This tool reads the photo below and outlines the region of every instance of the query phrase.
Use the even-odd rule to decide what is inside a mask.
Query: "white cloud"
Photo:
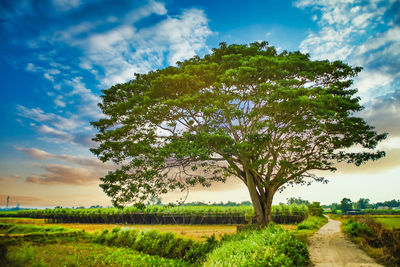
[[[394,1],[378,0],[360,1],[300,0],[295,3],[295,6],[302,8],[311,7],[314,12],[319,11],[321,16],[317,23],[321,27],[317,32],[312,32],[302,42],[300,46],[301,51],[309,53],[313,59],[342,60],[354,66],[362,66],[364,69],[356,80],[355,87],[359,88],[360,95],[367,100],[373,96],[384,95],[394,90],[394,84],[400,76],[398,70],[400,66],[400,28],[389,23],[393,19],[387,17],[386,13],[391,7]]]
[[[37,127],[37,130],[42,133],[48,135],[46,136],[51,136],[64,141],[71,141],[73,140],[73,136],[63,131],[58,130],[53,128],[46,125],[41,125],[43,126]]]
[[[38,69],[34,64],[30,63],[28,63],[26,67],[26,70],[31,72],[35,72],[39,70]]]
[[[190,9],[175,17],[167,17],[155,25],[139,29],[134,26],[136,22],[152,14],[165,15],[167,11],[162,3],[151,1],[146,5],[138,8],[127,14],[121,19],[122,23],[113,27],[106,31],[93,34],[89,32],[108,21],[100,21],[84,22],[56,32],[53,37],[54,41],[63,42],[81,49],[85,55],[80,58],[80,67],[93,73],[104,87],[126,82],[133,77],[134,73],[143,73],[155,68],[162,67],[166,64],[172,65],[181,60],[191,57],[207,48],[204,40],[212,33],[208,27],[208,22],[204,12],[198,9]],[[101,75],[95,70],[100,69]]]
[[[81,4],[81,0],[53,0],[53,4],[55,8],[59,11],[67,11],[71,9],[79,7]]]
[[[400,42],[400,27],[396,26],[394,27],[389,29],[383,33],[379,34],[373,38],[370,39],[358,47],[357,54],[360,55],[370,51],[378,49],[388,45],[391,44]]]
[[[63,101],[63,97],[60,95],[58,95],[54,101],[55,105],[59,107],[63,107],[62,108],[66,107],[66,103]]]
[[[83,121],[81,121],[78,115],[72,115],[68,118],[63,117],[59,115],[52,113],[45,113],[42,109],[38,108],[34,108],[30,109],[25,107],[21,105],[17,105],[17,109],[18,115],[41,123],[45,122],[49,123],[60,130],[73,130],[85,124]]]
[[[127,12],[116,19],[107,15],[106,19],[88,20],[82,20],[77,24],[70,24],[64,29],[53,31],[44,31],[41,36],[30,42],[35,43],[34,47],[39,47],[43,44],[50,45],[54,47],[63,46],[79,50],[81,55],[72,62],[66,62],[63,55],[59,55],[57,48],[46,53],[40,52],[36,54],[37,62],[26,64],[26,71],[39,72],[52,83],[54,87],[48,90],[47,95],[52,98],[53,106],[45,108],[53,112],[47,112],[40,108],[28,108],[21,105],[17,106],[18,115],[34,121],[33,128],[40,133],[39,139],[49,142],[79,144],[90,146],[94,145],[91,139],[94,130],[87,128],[89,120],[96,120],[104,116],[97,104],[102,100],[93,90],[92,76],[99,82],[102,89],[117,83],[123,83],[133,78],[135,73],[144,73],[156,68],[164,67],[193,56],[202,52],[208,52],[205,39],[211,34],[206,16],[202,10],[196,9],[185,10],[180,15],[168,16],[164,3],[149,0],[146,4]],[[61,11],[66,11],[80,6],[80,1],[54,1],[53,5]],[[155,14],[160,16],[157,24],[137,28],[136,22]],[[95,76],[86,75],[90,73]]]
[[[43,74],[44,78],[45,78],[50,81],[53,82],[55,81],[53,76],[46,72],[46,73]]]

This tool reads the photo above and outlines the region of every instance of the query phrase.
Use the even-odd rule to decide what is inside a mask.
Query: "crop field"
[[[375,220],[381,223],[386,227],[390,229],[400,229],[400,215],[383,215],[381,216],[372,216],[376,219]]]
[[[20,218],[0,218],[0,223],[4,223],[27,224],[47,227],[56,225],[56,226],[69,229],[82,230],[91,233],[104,230],[104,229],[111,230],[114,228],[119,227],[122,229],[149,230],[158,230],[162,232],[171,232],[183,237],[187,237],[199,241],[204,241],[214,234],[218,240],[223,235],[236,233],[237,229],[237,225],[132,225],[110,224],[94,224],[72,223],[68,224],[62,223],[49,223],[44,219]]]
[[[127,207],[123,209],[108,208],[75,209],[67,208],[36,210],[24,210],[13,212],[1,212],[0,217],[15,217],[38,218],[46,219],[51,222],[64,223],[95,223],[118,224],[190,224],[199,225],[203,224],[207,225],[214,224],[246,224],[254,222],[254,209],[250,206],[238,206],[228,207],[209,205],[211,206],[177,206],[173,207],[167,206],[148,206],[142,209],[134,207]],[[304,220],[308,214],[308,208],[304,205],[282,205],[272,206],[272,218],[275,223],[288,224],[298,223]]]

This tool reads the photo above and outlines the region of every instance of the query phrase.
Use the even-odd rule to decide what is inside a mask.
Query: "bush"
[[[321,207],[319,202],[314,202],[308,206],[309,214],[311,216],[315,216],[319,217],[323,216],[323,208]]]
[[[294,235],[282,229],[278,226],[271,224],[268,228],[258,231],[243,231],[235,235],[225,237],[221,246],[215,249],[207,255],[207,259],[204,266],[307,266],[309,263],[307,246],[304,243],[296,239]]]
[[[305,220],[302,223],[298,224],[297,229],[300,230],[314,230],[318,229],[328,222],[328,219],[325,217],[310,216]]]
[[[352,218],[345,222],[344,222],[342,227],[343,231],[344,232],[352,237],[369,236],[370,236],[373,234],[373,230],[363,223],[357,221]]]

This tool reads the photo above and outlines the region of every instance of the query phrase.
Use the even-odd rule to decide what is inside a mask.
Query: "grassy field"
[[[395,215],[387,216],[381,215],[383,216],[372,216],[376,219],[375,220],[383,224],[386,228],[393,229],[400,229],[400,215]]]
[[[386,228],[391,229],[399,229],[400,227],[400,215],[367,215],[367,217],[371,217],[372,218],[376,221],[383,224]],[[355,218],[362,217],[362,215],[350,215],[352,216],[346,215],[330,215],[332,219],[339,220],[343,222],[346,221],[351,218]]]
[[[8,247],[7,259],[9,262],[2,266],[191,266],[182,260],[171,259],[167,259],[154,255],[143,254],[127,248],[118,248],[112,247],[80,241],[78,242],[63,242],[47,244],[41,244],[26,242],[21,245],[13,245]]]
[[[197,241],[205,241],[207,237],[211,237],[214,233],[218,240],[222,235],[229,234],[234,234],[237,230],[237,226],[233,225],[131,225],[109,224],[83,224],[79,223],[69,224],[56,224],[46,223],[44,219],[18,218],[0,218],[0,223],[30,224],[44,227],[55,226],[71,229],[84,230],[90,233],[106,229],[110,230],[116,227],[120,227],[122,229],[149,230],[158,230],[164,232],[171,232],[176,234],[179,236],[190,238]]]
[[[136,225],[132,226],[124,225],[62,224],[50,224],[41,219],[7,218],[0,218],[0,266],[234,266],[239,261],[241,266],[304,266],[309,263],[306,245],[291,233],[274,224],[262,231],[246,230],[236,233],[236,226],[212,225]],[[209,238],[204,237],[213,233],[222,236],[218,242],[213,235]],[[284,225],[284,228],[296,231],[297,226]],[[206,239],[205,242],[198,242],[199,239]],[[231,258],[233,251],[236,256]]]

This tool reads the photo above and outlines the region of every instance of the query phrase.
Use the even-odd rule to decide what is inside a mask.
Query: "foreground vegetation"
[[[370,216],[354,216],[343,220],[342,228],[343,232],[355,242],[359,244],[361,248],[365,250],[370,256],[383,263],[390,266],[400,266],[400,227],[396,228],[388,229],[388,227],[379,222],[379,217],[375,218]]]
[[[91,233],[80,230],[76,230],[59,227],[41,227],[37,225],[6,223],[1,223],[0,231],[1,237],[0,251],[3,261],[0,266],[57,266],[61,265],[76,266],[187,266],[291,266],[304,266],[308,264],[308,252],[305,244],[296,238],[294,234],[282,229],[279,225],[274,225],[262,230],[245,230],[233,235],[224,235],[219,241],[213,236],[202,242],[178,236],[172,233],[165,233],[154,230],[141,231],[137,230],[125,230],[118,228]],[[226,255],[231,255],[225,259]]]
[[[222,244],[208,255],[204,266],[305,266],[309,264],[308,251],[306,245],[300,241],[291,233],[282,229],[278,225],[271,224],[268,228],[258,231],[244,231],[232,236],[227,236],[222,242]]]
[[[104,246],[80,240],[73,242],[58,241],[57,243],[39,243],[25,242],[21,244],[8,246],[8,252],[2,266],[190,266],[190,264],[182,260],[166,259],[159,256],[152,256],[134,251],[130,249]]]

